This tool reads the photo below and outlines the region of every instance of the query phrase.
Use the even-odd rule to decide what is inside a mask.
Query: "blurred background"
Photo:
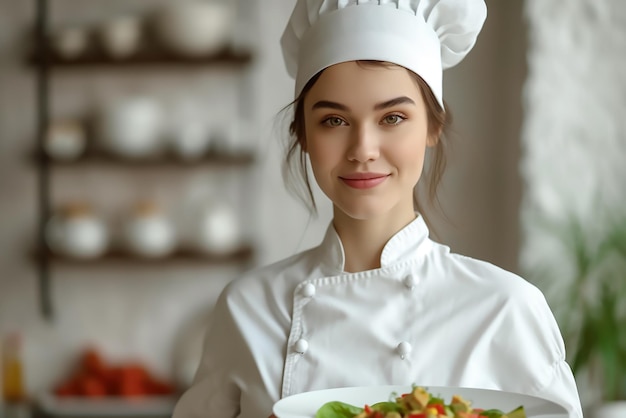
[[[45,416],[168,416],[179,392],[189,384],[198,362],[205,324],[222,287],[245,270],[284,258],[319,243],[330,220],[331,208],[316,188],[319,216],[314,216],[283,187],[281,169],[289,114],[281,111],[292,99],[293,82],[285,72],[278,42],[295,0],[0,0],[0,336],[2,340],[4,412]],[[429,212],[434,238],[458,252],[491,262],[521,275],[544,291],[561,327],[585,407],[626,399],[626,126],[626,3],[616,0],[487,0],[488,19],[474,50],[460,65],[444,73],[444,96],[454,116],[448,167],[440,191],[441,208]],[[114,393],[117,400],[143,398],[145,402],[92,402]]]

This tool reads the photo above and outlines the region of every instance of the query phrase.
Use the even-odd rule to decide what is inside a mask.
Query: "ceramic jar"
[[[85,259],[98,257],[104,254],[108,247],[109,239],[108,229],[104,221],[95,214],[89,205],[82,203],[70,203],[59,209],[47,223],[46,232],[46,241],[51,250],[59,254],[75,258]]]
[[[221,255],[233,252],[241,245],[241,227],[235,211],[230,205],[220,202],[214,202],[203,207],[198,213],[196,220],[196,226],[194,240],[195,246],[199,251],[211,254]]]
[[[86,133],[84,127],[80,122],[72,120],[58,120],[51,123],[47,130],[45,139],[44,148],[47,155],[51,158],[59,160],[71,160],[80,156],[85,150],[87,143]]]
[[[56,29],[53,33],[51,39],[52,49],[61,57],[68,60],[75,59],[86,53],[89,46],[89,34],[87,30],[80,27],[69,26]]]
[[[132,96],[110,101],[103,106],[98,116],[98,137],[101,145],[106,151],[128,158],[140,158],[151,157],[162,151],[163,145],[163,110],[160,102],[148,96]]]
[[[173,133],[171,146],[173,151],[176,156],[184,160],[194,160],[200,158],[208,153],[211,143],[210,132],[208,127],[201,123],[190,123],[188,124],[179,126],[177,130]]]
[[[157,35],[163,44],[176,53],[187,56],[199,56],[217,53],[227,45],[231,34],[234,17],[234,11],[230,2],[213,0],[181,0],[181,1],[165,3],[154,17],[154,25]]]
[[[170,148],[176,156],[184,160],[192,160],[197,159],[207,154],[211,145],[211,128],[210,123],[207,119],[201,104],[192,103],[188,101],[180,100],[172,104],[168,113],[170,120],[168,136],[170,143]]]
[[[164,214],[160,207],[155,202],[147,201],[143,201],[137,203],[133,208],[128,219],[125,220],[123,228],[123,236],[125,247],[132,253],[144,257],[162,257],[171,253],[175,248],[176,244],[175,231],[172,223]]]
[[[100,27],[98,33],[101,44],[107,54],[116,59],[122,59],[130,56],[137,52],[140,46],[142,39],[142,22],[138,17],[132,16],[119,16],[106,21]]]

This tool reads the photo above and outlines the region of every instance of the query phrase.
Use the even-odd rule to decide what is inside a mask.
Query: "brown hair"
[[[431,206],[439,206],[437,195],[437,189],[443,175],[447,161],[446,154],[447,142],[445,138],[451,122],[451,114],[443,109],[427,84],[419,75],[409,71],[420,89],[426,105],[428,122],[428,135],[436,140],[436,144],[431,149],[432,154],[429,164],[425,164],[425,175],[428,185],[425,191],[419,190],[423,181],[418,182],[418,186],[414,194],[414,203],[416,210],[424,216],[424,207],[420,202],[418,196],[425,193]],[[318,212],[309,179],[306,154],[302,145],[305,140],[304,98],[320,77],[324,69],[309,80],[298,97],[290,105],[294,110],[293,118],[289,127],[290,141],[287,149],[286,158],[283,164],[283,171],[286,185],[289,190],[302,200],[305,205],[311,209],[313,213]],[[397,66],[389,62],[361,60],[356,63],[364,67],[380,66],[385,67]],[[296,176],[303,180],[305,190],[300,189],[297,185],[289,180]]]

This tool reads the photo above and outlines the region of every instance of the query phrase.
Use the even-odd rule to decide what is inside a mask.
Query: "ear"
[[[434,147],[439,143],[441,135],[442,135],[442,128],[440,128],[433,134],[429,134],[426,143],[427,147]]]

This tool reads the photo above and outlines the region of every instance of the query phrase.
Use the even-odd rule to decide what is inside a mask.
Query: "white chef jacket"
[[[307,391],[347,386],[388,385],[456,386],[503,390],[547,398],[566,407],[571,418],[583,418],[573,373],[565,360],[564,344],[557,325],[542,293],[528,281],[488,263],[451,253],[448,248],[429,239],[427,226],[421,216],[389,239],[383,250],[379,269],[355,273],[344,273],[344,251],[339,237],[331,224],[320,245],[272,265],[253,271],[229,284],[218,299],[207,333],[202,360],[192,385],[182,396],[174,410],[174,418],[267,418],[271,413],[273,403],[283,397]]]

